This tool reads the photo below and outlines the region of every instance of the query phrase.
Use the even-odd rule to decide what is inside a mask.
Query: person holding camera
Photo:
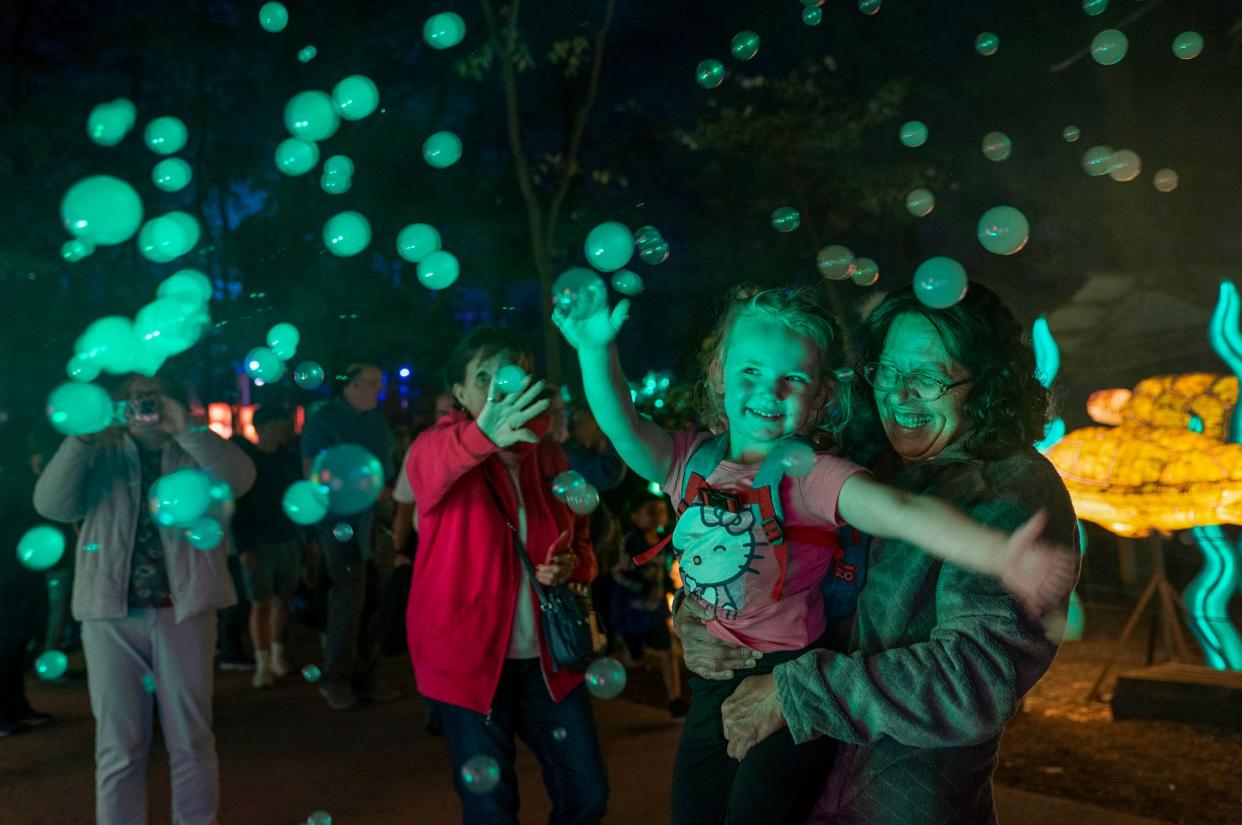
[[[91,704],[96,723],[96,818],[99,823],[146,823],[147,815],[146,775],[152,737],[152,704],[156,704],[170,763],[173,821],[181,825],[211,825],[216,821],[219,798],[218,763],[212,725],[213,657],[216,638],[216,611],[237,601],[226,563],[226,541],[204,550],[191,545],[182,529],[156,525],[147,504],[151,486],[162,476],[184,468],[203,469],[234,496],[243,495],[255,481],[255,466],[241,450],[204,427],[190,427],[185,390],[169,376],[128,376],[118,397],[126,402],[126,423],[93,436],[66,437],[36,483],[33,502],[41,517],[60,522],[83,521],[76,554],[72,614],[81,622]]]

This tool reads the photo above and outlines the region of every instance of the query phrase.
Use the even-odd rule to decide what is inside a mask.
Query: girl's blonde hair
[[[812,429],[836,434],[848,423],[850,411],[852,371],[847,368],[842,336],[836,322],[819,302],[812,287],[761,289],[755,285],[743,284],[731,289],[726,299],[726,309],[706,343],[701,356],[701,365],[704,377],[699,386],[698,401],[699,414],[705,426],[717,434],[727,429],[722,391],[716,391],[712,371],[723,367],[727,339],[734,325],[743,318],[759,318],[778,323],[794,334],[811,341],[819,354],[820,379],[830,390],[829,402],[816,412],[811,422]]]

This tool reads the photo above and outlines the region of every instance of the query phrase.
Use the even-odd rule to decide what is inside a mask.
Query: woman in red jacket
[[[506,395],[495,389],[494,376],[503,365],[515,363],[530,372],[534,361],[528,345],[511,330],[487,326],[474,329],[451,356],[445,369],[457,409],[444,416],[414,441],[406,468],[421,522],[407,616],[410,652],[419,688],[436,712],[450,745],[454,779],[466,823],[517,823],[518,791],[514,768],[515,734],[520,735],[538,757],[553,806],[551,823],[596,823],[604,814],[608,788],[589,697],[581,674],[554,667],[540,628],[537,598],[520,561],[509,523],[517,528],[541,584],[589,583],[597,573],[585,517],[576,516],[550,493],[551,480],[569,466],[559,447],[539,437],[548,425],[542,380]]]

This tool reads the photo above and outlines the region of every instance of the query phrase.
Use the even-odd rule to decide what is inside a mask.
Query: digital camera
[[[127,420],[148,426],[158,424],[160,420],[162,406],[159,396],[154,394],[148,394],[132,400],[127,405],[126,414]]]

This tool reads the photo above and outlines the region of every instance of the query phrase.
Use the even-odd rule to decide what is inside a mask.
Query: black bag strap
[[[484,468],[480,468],[487,487],[493,498],[502,517],[512,534],[515,550],[529,577],[541,606],[545,610],[549,608],[549,600],[543,585],[537,579],[534,568],[527,554],[525,546],[520,537],[519,532],[510,519],[505,511],[503,501]],[[521,495],[516,491],[514,495]]]

